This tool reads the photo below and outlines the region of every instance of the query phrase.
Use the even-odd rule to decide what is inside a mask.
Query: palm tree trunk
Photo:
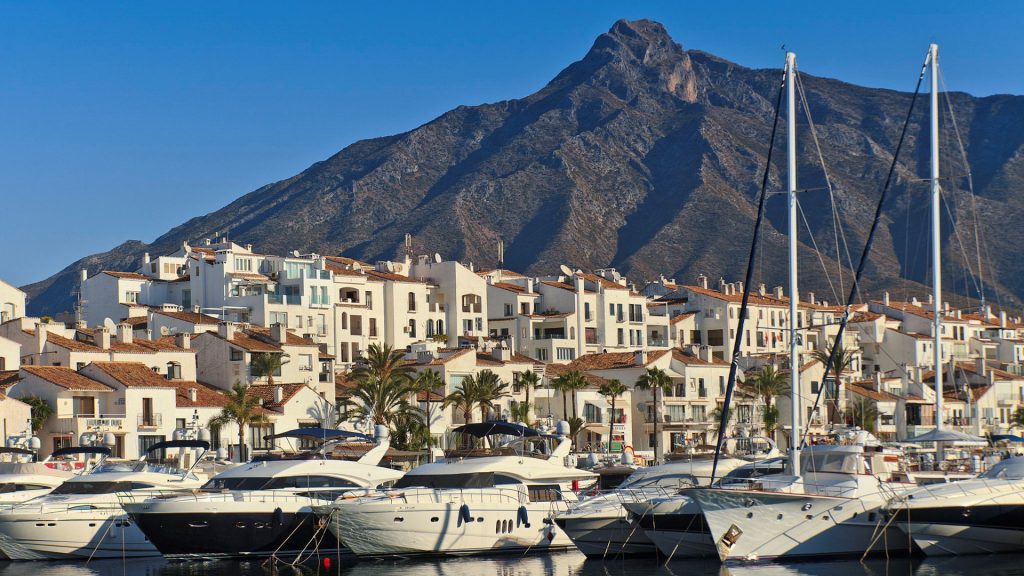
[[[246,460],[245,443],[245,438],[244,423],[240,422],[238,424],[239,432],[238,430],[239,444],[239,462],[243,464]]]
[[[616,407],[616,400],[614,396],[612,398],[612,408],[611,415],[609,419],[609,429],[608,452],[611,453],[612,451],[612,442],[614,425],[615,421]]]
[[[653,409],[654,421],[654,444],[652,448],[654,452],[655,464],[659,462],[658,455],[658,447],[660,443],[660,439],[658,431],[658,387],[654,387],[654,405]]]
[[[566,395],[566,391],[563,389],[561,391],[563,398],[563,419],[568,419],[567,399]]]
[[[578,418],[577,399],[576,390],[574,389],[572,390],[573,404],[573,416],[574,420]]]
[[[530,400],[530,385],[526,384],[525,396],[526,400],[525,399],[526,409],[522,412],[523,419],[526,424],[530,424],[528,414],[530,410],[529,406]]]

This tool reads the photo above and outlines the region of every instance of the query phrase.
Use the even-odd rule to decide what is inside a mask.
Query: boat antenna
[[[775,112],[759,197],[757,213],[745,276],[742,300],[736,333],[742,336],[747,313],[757,252],[760,229],[764,218],[766,194],[770,173],[775,141],[781,110],[781,106],[785,85],[784,80],[779,85],[775,106]],[[738,336],[733,344],[729,375],[723,406],[721,412],[717,442],[710,483],[714,483],[727,425],[729,420],[729,412],[737,378],[738,362],[741,353],[742,339]]]
[[[881,218],[882,211],[891,186],[901,151],[904,144],[914,109],[929,62],[928,57],[922,66],[906,117],[903,126],[876,209],[871,227],[857,267],[833,345],[830,350],[824,373],[824,382],[828,382],[828,376],[835,364],[836,354],[838,348],[837,343],[841,343],[850,317],[850,310],[860,287],[860,283],[875,237]],[[812,415],[818,409],[822,394],[827,387],[820,387],[811,411]],[[805,430],[801,444],[806,444],[807,430]],[[834,375],[838,383],[839,374]]]

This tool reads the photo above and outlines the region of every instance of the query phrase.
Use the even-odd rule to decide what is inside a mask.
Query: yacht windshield
[[[859,463],[862,455],[856,453],[816,452],[805,452],[801,457],[801,470],[806,472],[855,474],[859,472]]]
[[[59,486],[49,494],[54,495],[89,494],[104,494],[120,492],[129,492],[134,488],[133,483],[129,481],[107,482],[95,482],[78,481],[74,482],[65,482]]]
[[[638,475],[635,473],[619,486],[620,489],[629,489],[652,488],[658,487],[663,488],[689,488],[697,485],[697,480],[692,474],[678,474],[658,475],[644,474]]]
[[[495,479],[493,472],[479,472],[481,473],[438,475],[414,475],[408,474],[402,478],[395,484],[395,488],[421,487],[441,489],[476,488],[494,487]]]
[[[989,470],[979,476],[979,478],[1011,480],[1017,480],[1024,479],[1024,458],[1012,458],[998,463]]]

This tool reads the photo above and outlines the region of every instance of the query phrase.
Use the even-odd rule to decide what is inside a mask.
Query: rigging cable
[[[745,277],[742,300],[732,354],[728,381],[724,400],[711,476],[710,484],[714,483],[729,415],[730,405],[735,387],[738,368],[738,361],[742,347],[744,322],[747,314],[750,295],[753,290],[751,285],[754,268],[760,230],[764,218],[767,189],[771,167],[771,162],[781,110],[782,98],[784,93],[785,81],[780,84],[775,106],[775,113],[761,185],[757,216],[754,227],[752,243],[750,249]],[[782,77],[785,78],[785,70]]]
[[[841,322],[832,346],[830,347],[828,361],[825,366],[823,384],[820,388],[811,411],[811,415],[817,410],[830,372],[834,365],[837,350],[842,347],[842,340],[850,315],[850,309],[859,288],[859,284],[865,268],[875,237],[878,228],[886,198],[892,182],[900,153],[904,144],[912,115],[928,65],[927,56],[921,69],[903,127],[876,209],[871,227],[864,247],[861,256],[845,306]],[[805,444],[808,431],[805,427],[801,444]],[[840,374],[836,373],[835,378],[836,382],[840,382]]]

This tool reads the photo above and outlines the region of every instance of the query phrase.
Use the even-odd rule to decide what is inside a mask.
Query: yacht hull
[[[9,515],[0,521],[0,549],[10,560],[79,560],[107,558],[130,558],[159,556],[159,552],[136,525],[126,515],[74,515],[68,514],[43,517],[13,517]]]
[[[501,503],[467,504],[471,521],[465,521],[462,503],[436,503],[428,505],[406,505],[397,500],[392,503],[376,501],[347,503],[333,508],[334,514],[327,527],[359,557],[394,557],[539,552],[569,549],[574,546],[566,533],[555,525],[550,516],[565,509],[564,503],[505,504]],[[524,507],[527,521],[523,522],[520,507]]]
[[[741,562],[782,559],[807,559],[842,556],[858,557],[869,551],[875,553],[907,553],[910,549],[908,539],[893,525],[886,526],[884,517],[879,508],[884,502],[880,495],[850,498],[775,492],[763,492],[722,489],[696,489],[685,492],[699,504],[716,550],[722,561]]]
[[[626,504],[633,522],[643,531],[646,537],[656,547],[657,553],[668,558],[682,558],[715,557],[717,553],[699,506],[692,499],[676,497],[669,499],[658,499],[647,502]]]
[[[347,552],[313,513],[309,506],[284,511],[280,508],[262,511],[210,512],[180,512],[172,513],[150,512],[132,512],[132,517],[161,553],[166,557],[183,559],[198,558],[221,558],[263,556],[292,556],[314,551]]]
[[[570,538],[580,552],[591,558],[601,558],[619,556],[642,556],[655,554],[655,546],[647,537],[639,526],[630,522],[624,509],[620,505],[617,511],[604,511],[597,513],[575,516],[570,515],[557,517],[555,522]]]
[[[910,511],[909,522],[905,508],[896,511],[895,524],[910,537],[918,548],[927,556],[946,556],[1018,552],[1024,551],[1024,506],[995,505],[985,506],[960,505],[924,508],[916,508]]]

